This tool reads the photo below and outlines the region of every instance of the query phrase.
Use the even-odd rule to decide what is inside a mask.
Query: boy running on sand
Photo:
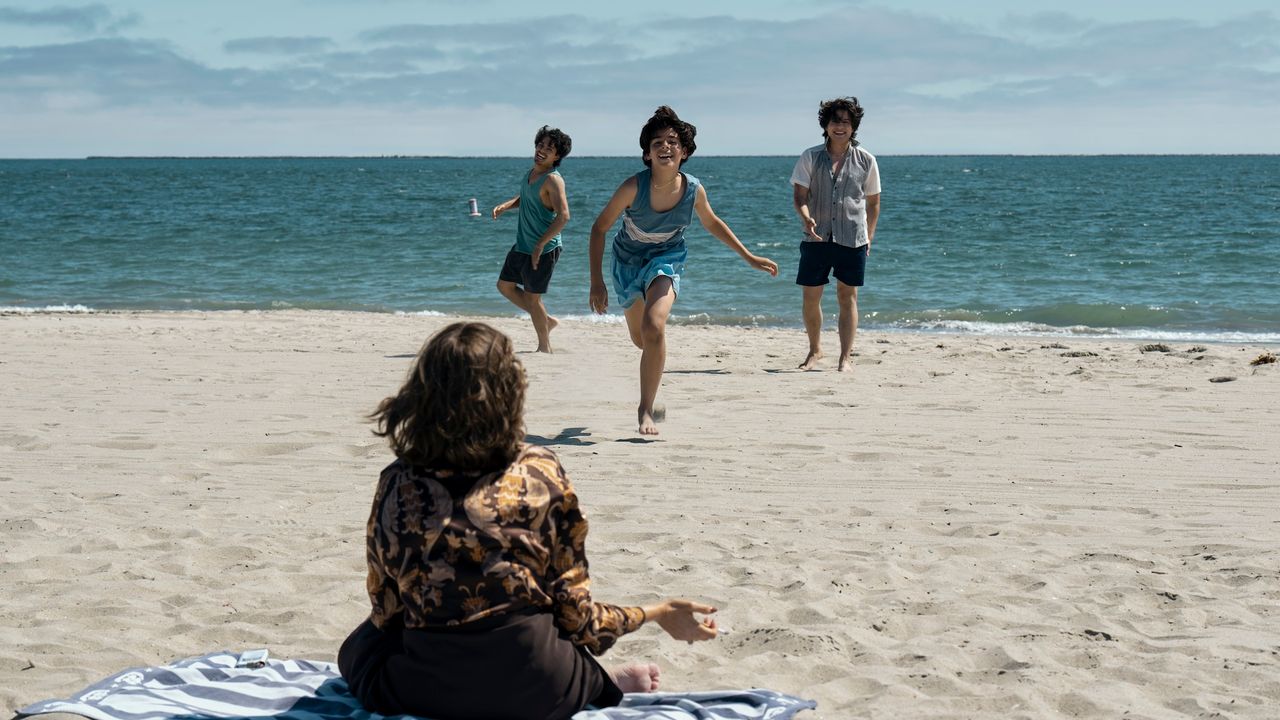
[[[547,313],[542,301],[561,251],[561,231],[571,218],[563,179],[555,169],[571,150],[571,138],[561,130],[544,126],[535,135],[534,163],[515,197],[493,208],[492,215],[494,221],[507,210],[519,208],[516,242],[508,253],[497,283],[497,289],[516,306],[529,313],[538,339],[537,352],[551,353],[550,332],[559,322]]]
[[[671,108],[661,105],[645,125],[639,139],[645,169],[624,181],[595,220],[590,235],[591,308],[602,315],[608,308],[608,291],[602,273],[605,236],[621,215],[624,220],[612,244],[612,278],[615,292],[621,301],[632,342],[642,350],[640,369],[640,400],[637,412],[640,434],[657,435],[654,405],[666,360],[665,325],[679,291],[679,284],[687,255],[684,234],[695,212],[704,229],[740,255],[750,266],[776,276],[779,269],[774,261],[751,254],[712,209],[699,179],[680,171],[683,163],[695,152],[696,127],[681,120]]]

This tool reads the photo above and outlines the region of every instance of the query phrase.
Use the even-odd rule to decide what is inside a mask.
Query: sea
[[[51,160],[0,160],[0,312],[256,311],[288,308],[410,314],[522,315],[495,290],[496,276],[515,235],[515,213],[492,220],[491,208],[514,195],[531,165],[531,158],[373,157],[367,158],[98,158]],[[879,156],[883,206],[859,301],[860,327],[890,331],[1280,343],[1280,156],[884,156]],[[695,222],[688,234],[689,258],[673,323],[801,328],[799,288],[794,284],[801,230],[791,205],[790,175],[795,157],[692,157],[683,169],[702,180],[713,208],[752,252],[775,259],[782,270],[776,279],[751,268]],[[588,309],[588,236],[596,215],[620,183],[643,167],[638,157],[568,157],[561,167],[572,209],[562,255],[545,302],[556,317],[620,323],[617,299],[603,318]],[[834,317],[834,291],[823,309]]]

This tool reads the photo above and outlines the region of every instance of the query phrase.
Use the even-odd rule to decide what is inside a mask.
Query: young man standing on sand
[[[493,208],[492,215],[494,221],[508,209],[519,208],[516,242],[508,253],[497,283],[497,289],[516,306],[529,313],[538,339],[537,352],[551,353],[550,332],[559,322],[544,309],[541,296],[546,293],[556,263],[561,253],[561,231],[571,218],[564,181],[555,169],[571,150],[571,138],[560,130],[543,125],[535,137],[534,163],[515,197]]]
[[[857,289],[863,285],[866,261],[875,232],[880,208],[880,181],[876,159],[856,142],[856,133],[865,112],[855,97],[846,97],[821,102],[818,117],[826,143],[807,149],[799,158],[792,173],[793,203],[804,230],[796,282],[803,287],[803,317],[809,344],[808,356],[798,367],[802,370],[814,369],[823,356],[820,347],[823,321],[821,299],[830,274],[836,276],[839,311],[838,323],[840,344],[839,371],[851,370],[851,353],[857,326]]]

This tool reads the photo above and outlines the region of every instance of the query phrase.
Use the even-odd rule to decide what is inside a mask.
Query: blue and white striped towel
[[[351,694],[332,663],[301,660],[271,660],[261,669],[235,668],[237,655],[224,652],[178,661],[166,666],[126,670],[89,687],[69,699],[41,701],[20,710],[18,717],[57,712],[81,715],[96,720],[224,720],[381,720],[385,717],[365,710]],[[767,690],[745,690],[689,693],[627,694],[619,707],[581,711],[573,720],[789,720],[799,711],[816,707],[815,702]]]

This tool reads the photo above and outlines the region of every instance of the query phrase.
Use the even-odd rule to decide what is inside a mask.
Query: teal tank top
[[[515,249],[520,252],[531,254],[533,249],[556,217],[556,213],[542,204],[540,192],[548,177],[552,175],[560,175],[555,171],[551,171],[533,183],[529,183],[526,178],[521,184],[518,227]],[[542,252],[549,252],[561,246],[561,237],[558,233],[546,246]]]
[[[651,170],[647,169],[636,174],[637,189],[634,201],[624,212],[622,225],[615,236],[614,243],[615,257],[662,254],[684,245],[684,231],[692,221],[697,190],[700,185],[698,178],[682,172],[686,180],[685,192],[678,203],[668,211],[658,212],[652,209],[650,195]]]

